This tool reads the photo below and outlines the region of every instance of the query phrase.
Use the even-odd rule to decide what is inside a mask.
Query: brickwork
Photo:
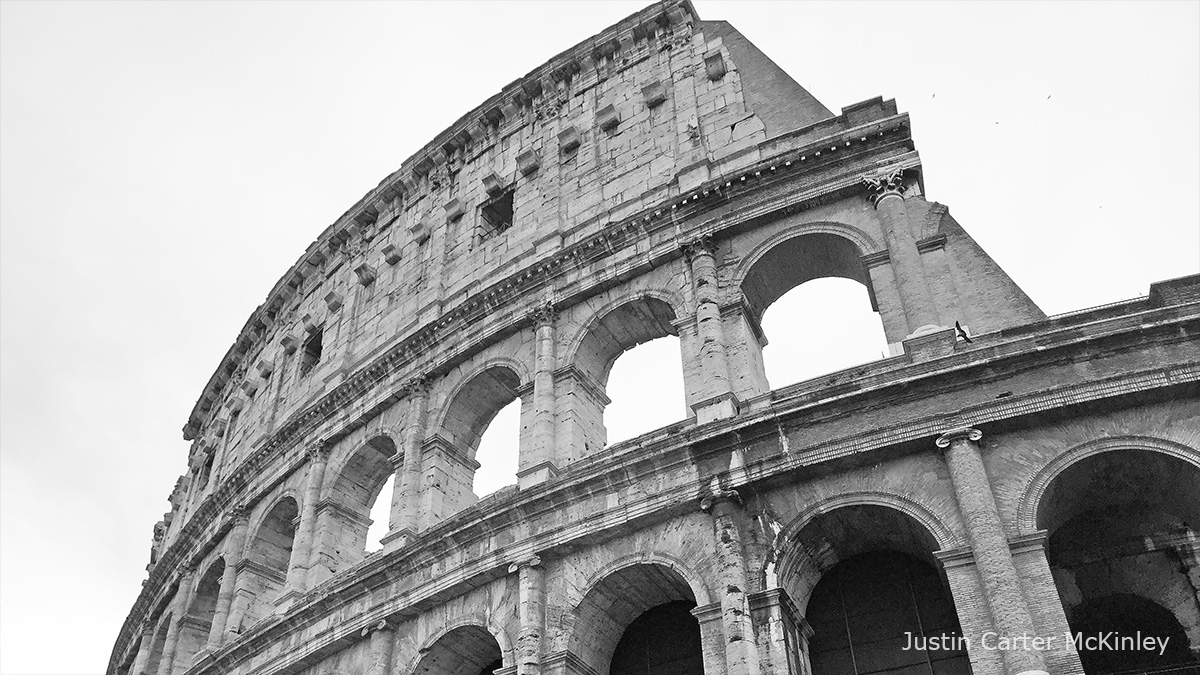
[[[507,87],[438,136],[320,235],[256,310],[206,386],[183,431],[193,446],[155,534],[149,577],[114,647],[110,675],[294,673],[604,675],[633,623],[668,604],[675,630],[697,635],[705,673],[816,675],[805,613],[822,578],[861,555],[889,551],[942,574],[963,635],[1066,632],[1091,601],[1117,593],[1156,602],[1200,648],[1195,532],[1200,438],[1200,279],[1158,283],[1148,299],[1048,319],[940,205],[926,199],[907,116],[879,98],[829,112],[727,23],[700,21],[686,0],[666,0],[627,18]],[[800,283],[829,275],[864,284],[890,344],[893,357],[774,390],[763,369],[761,314]],[[623,351],[663,335],[678,335],[685,394],[678,423],[615,446],[603,426],[609,369]],[[518,484],[486,496],[472,492],[479,438],[501,406],[521,401]],[[966,649],[975,675],[1080,672],[1080,655],[1068,645],[1042,652],[989,650],[976,643]],[[372,504],[388,480],[395,486],[383,551],[364,552]],[[1088,506],[1099,501],[1130,517],[1106,522]],[[1166,485],[1151,506],[1101,496],[1151,494]],[[1101,575],[1088,555],[1126,555]],[[968,435],[934,439],[960,426],[984,430],[983,441]],[[970,328],[971,343],[955,338],[954,322]]]

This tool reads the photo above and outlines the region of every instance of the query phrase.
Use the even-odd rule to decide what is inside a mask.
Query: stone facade
[[[1146,603],[1146,626],[1169,626],[1188,643],[1171,657],[1182,664],[1200,650],[1200,452],[1200,277],[1156,283],[1148,298],[1047,318],[939,203],[926,201],[908,119],[891,100],[873,99],[831,113],[727,23],[700,20],[686,0],[665,0],[618,23],[517,81],[446,130],[327,229],[273,288],[220,363],[183,428],[192,453],[154,538],[149,578],[116,640],[109,675],[296,673],[432,674],[779,673],[1080,673],[1084,667],[1067,627],[1103,625],[1114,602]],[[892,348],[890,358],[771,391],[763,369],[762,311],[795,285],[831,275],[864,283]],[[608,369],[624,350],[666,334],[679,336],[689,420],[626,442],[608,445],[603,424]],[[481,499],[471,491],[478,440],[495,412],[518,398],[522,409],[518,484]],[[851,598],[874,579],[883,598],[896,589],[941,636],[966,636],[967,646],[899,655],[890,630],[903,620]],[[383,551],[364,553],[372,503],[389,479],[396,485]],[[987,634],[1060,636],[1048,649],[992,649],[980,642]],[[666,662],[633,666],[624,660],[634,642]]]

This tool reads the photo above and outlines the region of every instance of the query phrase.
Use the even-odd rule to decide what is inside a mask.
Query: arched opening
[[[399,456],[395,442],[387,435],[381,434],[371,438],[353,453],[342,467],[334,481],[320,517],[317,567],[324,568],[316,576],[323,576],[326,568],[330,574],[344,566],[361,560],[366,551],[379,549],[380,540],[388,531],[390,524],[392,486]]]
[[[629,301],[610,310],[591,324],[572,356],[572,369],[558,381],[559,401],[568,409],[560,416],[574,458],[582,457],[603,448],[615,440],[624,440],[687,417],[678,332],[673,325],[676,315],[671,305],[658,298],[646,296]],[[679,402],[677,407],[670,404],[672,400]]]
[[[1193,523],[1200,522],[1200,468],[1181,459],[1149,450],[1123,449],[1098,453],[1070,465],[1050,482],[1037,507],[1037,525],[1048,532],[1047,557],[1072,632],[1087,637],[1101,633],[1136,634],[1157,638],[1169,638],[1182,649],[1158,650],[1139,649],[1114,651],[1105,644],[1075,640],[1087,675],[1104,675],[1134,668],[1154,668],[1200,663],[1195,654],[1200,650],[1200,562]]]
[[[941,548],[929,530],[909,515],[893,508],[875,505],[854,505],[838,508],[817,516],[801,529],[779,562],[779,582],[801,609],[813,631],[807,645],[788,645],[796,658],[808,657],[812,675],[886,673],[912,675],[968,674],[972,671],[950,590],[932,553]]]
[[[674,570],[658,564],[638,564],[618,570],[606,577],[588,592],[575,611],[577,619],[567,648],[596,671],[602,673],[607,669],[610,675],[678,675],[703,672],[700,626],[690,611],[696,607],[696,599],[688,583]]]
[[[191,665],[194,658],[206,645],[210,634],[222,578],[225,568],[224,559],[219,559],[207,569],[197,585],[190,605],[180,626],[178,634],[177,663],[187,667]]]
[[[862,253],[854,243],[841,236],[825,233],[814,233],[789,238],[777,244],[755,261],[742,282],[741,290],[749,305],[749,319],[761,327],[764,340],[762,355],[767,379],[775,388],[881,358],[886,355],[888,341],[870,289],[870,281],[860,259]]]
[[[471,625],[456,628],[441,636],[424,653],[413,672],[417,675],[491,675],[498,669],[503,668],[503,655],[499,644],[489,631],[481,626]]]
[[[505,487],[516,484],[519,461],[519,448],[521,432],[521,401],[513,400],[498,411],[489,423],[480,440],[475,457],[480,466],[475,472],[472,492],[479,497],[487,496]]]
[[[519,445],[522,428],[520,421],[525,416],[524,401],[519,399],[522,388],[521,378],[512,368],[497,364],[473,376],[452,397],[443,419],[440,436],[432,446],[427,445],[426,458],[434,460],[444,473],[436,482],[425,487],[436,492],[435,498],[430,501],[435,517],[445,517],[476,502],[480,498],[501,487],[516,484],[516,449]],[[485,434],[489,437],[487,445],[482,445]]]
[[[256,620],[270,613],[272,603],[286,585],[288,569],[294,543],[295,529],[299,511],[296,501],[290,497],[284,497],[277,502],[257,529],[248,552],[245,572],[247,580],[246,587],[256,600],[252,607],[248,608],[236,632],[243,632],[243,628],[253,624]]]
[[[160,619],[157,629],[155,631],[150,644],[150,651],[147,662],[146,669],[146,673],[157,673],[160,667],[165,647],[167,634],[173,617],[169,613]]]

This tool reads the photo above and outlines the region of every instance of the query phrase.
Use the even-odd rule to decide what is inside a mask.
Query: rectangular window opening
[[[505,231],[513,225],[513,201],[514,191],[511,187],[499,195],[485,202],[481,207],[481,212],[484,228],[483,237],[487,238]]]
[[[300,369],[301,375],[307,375],[320,360],[322,353],[322,345],[323,331],[317,330],[312,336],[307,339],[301,351],[301,360]]]

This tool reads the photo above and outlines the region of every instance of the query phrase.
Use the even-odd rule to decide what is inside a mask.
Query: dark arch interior
[[[608,312],[597,322],[591,326],[576,352],[575,365],[590,376],[602,387],[606,385],[609,372],[617,357],[636,346],[654,339],[679,334],[672,324],[676,314],[669,304],[657,298],[645,297],[624,304]]]
[[[490,675],[497,669],[502,667],[502,653],[498,643],[488,630],[480,626],[472,625],[455,628],[441,637],[426,651],[414,670],[416,675]]]
[[[824,575],[814,589],[805,616],[815,631],[809,643],[812,675],[865,675],[870,674],[917,675],[966,674],[971,672],[965,646],[953,640],[962,634],[950,594],[939,574],[932,566],[909,555],[888,551],[878,551],[854,556],[837,564]],[[939,638],[938,649],[927,649],[920,638]],[[952,648],[939,648],[947,642],[952,642]]]
[[[1187,629],[1200,627],[1200,603],[1182,560],[1189,555],[1196,521],[1200,521],[1200,469],[1173,456],[1147,450],[1123,449],[1104,452],[1075,462],[1052,480],[1038,505],[1037,524],[1048,531],[1047,558],[1072,632],[1086,637],[1109,633],[1170,638],[1167,652],[1139,649],[1110,649],[1101,643],[1098,649],[1080,649],[1080,658],[1088,675],[1098,675],[1192,663]]]
[[[651,608],[634,620],[625,630],[614,651],[609,671],[610,675],[689,675],[703,672],[702,650],[699,623],[690,611],[696,606],[689,601],[675,601]]]
[[[1187,635],[1173,614],[1150,600],[1131,594],[1118,594],[1086,601],[1073,611],[1072,631],[1085,637],[1114,632],[1121,636],[1149,636],[1167,640],[1164,650],[1113,648],[1125,646],[1117,643],[1112,644],[1077,642],[1080,658],[1086,675],[1110,675],[1132,671],[1141,671],[1197,662],[1189,650]]]

